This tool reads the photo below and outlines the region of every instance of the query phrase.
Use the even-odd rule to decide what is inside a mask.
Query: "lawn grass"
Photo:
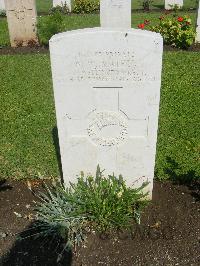
[[[11,45],[10,44],[9,35],[7,22],[6,18],[1,18],[0,16],[0,47],[7,46]]]
[[[199,106],[200,96],[200,79],[199,75],[200,57],[200,53],[176,52],[165,52],[163,59],[163,69],[161,95],[160,111],[159,130],[157,148],[156,174],[160,179],[170,177],[183,179],[185,177],[187,178],[196,177],[200,178],[200,136],[199,132],[200,126],[200,110]]]
[[[52,131],[56,124],[55,117],[52,86],[49,59],[49,55],[17,55],[15,56],[0,56],[0,77],[1,83],[0,100],[1,104],[0,115],[1,119],[0,148],[0,176],[7,177],[21,178],[28,176],[33,176],[40,172],[47,176],[57,176],[57,165],[52,135]]]
[[[87,14],[85,15],[76,15],[66,16],[65,19],[65,30],[82,29],[80,28],[96,27],[100,25],[100,19],[98,14]],[[147,19],[151,21],[151,25],[152,25],[159,22],[158,18],[164,13],[160,12],[137,12],[132,14],[132,27],[137,28],[137,25]],[[10,45],[8,29],[6,18],[0,18],[0,47],[6,46]],[[196,13],[194,12],[188,12],[182,11],[178,13],[178,14],[182,15],[187,14],[191,17],[193,25],[195,26],[196,18]],[[43,17],[38,17],[39,20],[45,20],[45,16],[41,16]]]
[[[0,99],[0,117],[1,121],[0,142],[0,178],[6,178],[11,177],[16,179],[39,176],[38,172],[45,177],[55,177],[59,175],[58,165],[54,143],[56,122],[53,97],[49,55],[8,55],[0,56],[0,78],[1,82]],[[179,167],[175,171],[176,175],[183,175],[189,172],[193,175],[200,176],[200,170],[199,160],[200,138],[199,132],[200,124],[200,110],[199,106],[200,92],[200,83],[199,72],[200,58],[199,53],[187,52],[165,52],[163,59],[163,68],[160,113],[158,142],[157,146],[156,175],[161,179],[169,177],[171,174],[168,168],[173,169]]]
[[[42,13],[46,13],[48,12],[51,7],[52,9],[53,4],[53,0],[36,0],[36,7],[37,11],[39,14]]]

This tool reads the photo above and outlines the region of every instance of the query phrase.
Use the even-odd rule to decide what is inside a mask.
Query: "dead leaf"
[[[149,227],[153,228],[159,228],[161,224],[161,222],[159,221],[155,223],[155,224]]]

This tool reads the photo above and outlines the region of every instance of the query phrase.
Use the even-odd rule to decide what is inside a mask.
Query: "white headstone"
[[[4,0],[0,0],[0,10],[5,10],[5,5]]]
[[[198,10],[197,19],[196,36],[195,41],[198,43],[200,43],[200,4],[199,2]]]
[[[167,10],[169,10],[174,9],[172,8],[176,5],[180,8],[184,7],[183,6],[183,0],[165,0],[165,9]]]
[[[131,28],[131,0],[101,0],[100,3],[100,21],[101,27],[106,28],[127,28],[125,29]]]
[[[71,10],[71,0],[53,0],[53,7],[60,6],[64,6],[66,4],[69,9],[70,12]]]
[[[21,46],[26,46],[29,44],[33,45],[37,43],[38,41],[36,33],[36,13],[35,0],[5,0],[6,11],[9,31],[11,45],[12,47]]]
[[[62,33],[54,36],[50,41],[50,48],[53,82],[60,147],[64,180],[67,186],[70,182],[75,182],[78,174],[83,171],[94,175],[98,164],[109,174],[122,174],[129,186],[140,186],[145,180],[150,182],[148,189],[151,197],[153,183],[158,121],[163,44],[161,36],[157,33],[134,29],[123,30],[117,29],[111,29],[93,28]]]

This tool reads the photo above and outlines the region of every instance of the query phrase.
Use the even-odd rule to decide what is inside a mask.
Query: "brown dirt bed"
[[[29,47],[21,47],[13,48],[9,46],[7,47],[0,47],[0,55],[7,55],[24,54],[40,54],[49,53],[49,51],[48,47],[43,46]],[[195,52],[199,52],[200,50],[200,43],[192,45],[188,50],[183,50],[166,45],[164,45],[164,51],[182,51]]]
[[[140,226],[133,225],[132,232],[119,232],[112,235],[98,235],[92,234],[88,236],[88,240],[83,247],[78,248],[76,254],[65,253],[61,261],[57,262],[58,255],[61,251],[61,247],[58,244],[60,240],[25,238],[21,240],[17,240],[19,235],[24,238],[28,233],[21,233],[25,230],[30,229],[33,222],[31,219],[32,210],[30,206],[34,206],[35,197],[28,188],[26,181],[0,181],[0,254],[1,258],[0,265],[5,266],[15,266],[22,265],[26,266],[41,265],[50,265],[95,266],[99,265],[114,266],[148,265],[146,266],[167,265],[200,265],[200,183],[186,186],[182,185],[175,185],[170,182],[154,182],[153,200],[151,204],[145,209]],[[37,183],[31,183],[34,190],[38,190]]]

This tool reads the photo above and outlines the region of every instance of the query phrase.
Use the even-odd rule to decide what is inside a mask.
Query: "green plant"
[[[143,184],[140,188],[136,189],[131,188],[127,187],[121,174],[118,179],[115,175],[109,175],[106,179],[103,174],[98,165],[95,178],[91,176],[84,177],[83,173],[80,178],[79,176],[77,184],[71,185],[77,198],[79,202],[84,202],[83,209],[83,213],[85,212],[89,215],[89,219],[93,222],[95,228],[102,232],[103,231],[107,231],[112,229],[116,229],[125,228],[131,225],[131,222],[134,218],[139,220],[140,214],[140,207],[143,203],[138,201],[142,199],[147,195],[144,195],[142,191],[146,184],[147,183]]]
[[[51,37],[56,34],[60,32],[64,31],[65,26],[64,25],[64,18],[65,16],[59,11],[57,10],[51,14],[47,16],[42,20],[40,20],[37,26],[39,38],[41,44],[48,45],[48,43]]]
[[[98,0],[75,0],[74,3],[73,12],[79,14],[91,13],[99,11],[100,7],[100,1]]]
[[[59,12],[63,14],[69,14],[70,12],[70,10],[67,4],[66,3],[66,2],[60,6],[59,5],[51,8],[49,11],[49,14],[52,15],[54,13]]]
[[[145,11],[149,11],[150,9],[150,5],[154,2],[151,0],[143,0],[142,4],[143,8]]]
[[[114,230],[127,228],[131,226],[134,219],[139,222],[142,209],[147,202],[145,199],[146,194],[142,191],[146,185],[146,182],[140,187],[135,189],[127,187],[122,177],[117,178],[113,174],[105,178],[98,165],[95,178],[91,176],[86,176],[82,173],[76,184],[71,184],[70,188],[65,188],[61,185],[55,184],[57,185],[50,189],[46,185],[47,194],[41,193],[39,194],[40,201],[36,209],[38,222],[37,227],[41,232],[39,235],[49,236],[47,235],[60,235],[66,242],[66,248],[70,248],[77,245],[85,239],[85,232],[89,229],[94,229],[100,232],[106,232],[110,230]]]
[[[195,33],[193,28],[191,24],[191,19],[187,16],[179,17],[175,16],[171,17],[167,17],[162,16],[158,25],[154,26],[153,25],[150,29],[161,34],[164,40],[164,44],[171,45],[178,48],[186,49],[193,44]]]
[[[38,236],[50,236],[54,237],[58,235],[66,242],[65,248],[71,249],[74,245],[74,247],[84,240],[84,229],[86,222],[86,216],[80,212],[80,207],[74,199],[73,201],[73,196],[70,192],[70,190],[67,190],[62,186],[58,184],[50,189],[49,187],[45,185],[46,190],[47,194],[40,192],[38,196],[40,200],[38,203],[36,210],[37,214],[37,221],[36,225],[39,232]]]
[[[36,9],[38,14],[44,13],[42,14],[48,14],[48,10],[51,8],[52,4],[53,1],[51,0],[38,0],[34,1],[36,2]]]

